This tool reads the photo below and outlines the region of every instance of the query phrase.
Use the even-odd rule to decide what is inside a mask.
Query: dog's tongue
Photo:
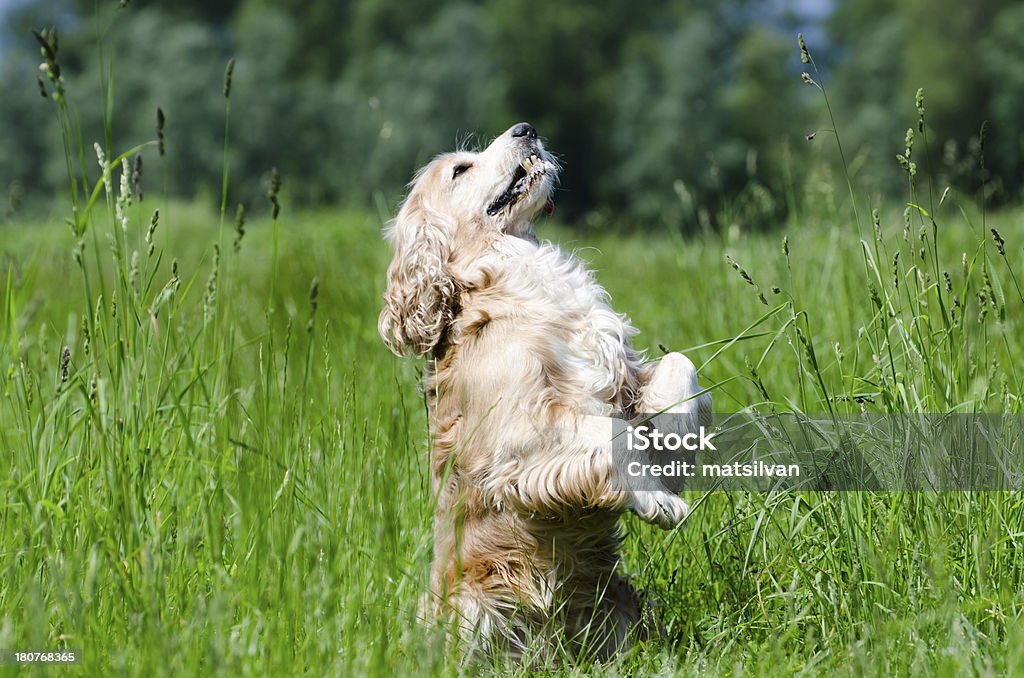
[[[548,198],[543,208],[546,215],[550,216],[553,212],[554,208],[554,203],[552,199]]]

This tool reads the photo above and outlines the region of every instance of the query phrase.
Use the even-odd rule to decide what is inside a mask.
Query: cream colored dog
[[[437,500],[431,612],[455,620],[466,639],[475,639],[491,650],[505,645],[515,654],[536,642],[564,641],[602,657],[626,645],[644,615],[642,599],[618,572],[619,518],[627,510],[664,529],[677,525],[687,516],[688,504],[667,489],[635,490],[612,457],[612,421],[663,410],[684,413],[691,431],[710,416],[711,397],[700,392],[693,363],[677,352],[650,363],[629,343],[636,330],[608,305],[608,295],[581,262],[552,244],[539,242],[531,229],[534,216],[549,207],[559,168],[529,124],[520,122],[480,152],[456,152],[438,156],[417,174],[388,235],[395,249],[378,330],[391,351],[428,357],[425,381],[432,437],[431,476]]]

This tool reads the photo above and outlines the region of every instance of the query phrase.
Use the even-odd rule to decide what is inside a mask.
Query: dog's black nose
[[[537,133],[535,129],[531,124],[523,122],[515,125],[510,132],[513,137],[526,137],[530,139],[537,139]]]

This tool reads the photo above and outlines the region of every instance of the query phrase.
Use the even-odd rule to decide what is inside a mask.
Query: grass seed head
[[[211,271],[207,281],[206,290],[203,303],[203,319],[204,325],[208,325],[214,317],[216,311],[218,286],[220,263],[220,248],[218,244],[214,242],[213,249],[213,255]]]
[[[61,384],[67,383],[68,378],[68,372],[71,354],[69,346],[64,346],[62,351],[60,363]]]
[[[312,333],[315,326],[315,319],[318,307],[319,284],[319,280],[318,276],[314,276],[311,285],[309,294],[310,306],[311,310],[309,319],[308,319],[306,328],[308,333]]]
[[[94,142],[94,148],[97,158],[97,162],[100,168],[106,194],[108,198],[112,197],[112,185],[110,173],[110,166],[106,159],[105,154],[99,143]]]
[[[137,284],[139,272],[139,254],[138,250],[134,250],[131,258],[128,281],[130,287],[137,290]]]
[[[153,236],[159,224],[159,209],[154,210],[154,211],[149,224],[145,238],[145,241],[148,246],[148,252],[147,256],[151,257],[154,252]]]
[[[729,255],[725,255],[726,261],[738,272],[745,282],[755,288],[759,301],[768,307],[769,303],[760,288],[760,287],[742,267]]]
[[[749,285],[756,287],[756,284],[752,279],[748,273],[729,255],[726,255],[726,259],[729,264],[734,268]]]
[[[161,157],[165,156],[165,147],[164,128],[166,120],[164,113],[159,106],[156,113],[156,132],[158,143],[158,150]]]
[[[231,57],[227,63],[224,76],[224,86],[223,90],[225,99],[229,99],[231,91],[233,75],[233,71],[235,66],[235,58]]]
[[[912,178],[916,176],[917,164],[911,161],[914,138],[914,133],[913,128],[908,128],[905,137],[905,153],[896,156],[900,165],[908,174]]]
[[[58,33],[56,27],[47,29],[35,30],[31,31],[40,45],[40,51],[43,61],[40,65],[40,71],[45,74],[53,87],[53,99],[59,104],[63,104],[64,86],[61,67],[58,59],[59,49]],[[42,84],[40,77],[41,92],[45,94],[45,88]]]
[[[278,218],[280,210],[280,205],[278,197],[280,188],[280,176],[276,166],[271,169],[270,184],[267,194],[272,206],[272,218],[276,220]]]
[[[869,285],[869,291],[871,300],[878,310],[881,311],[882,309],[882,301],[880,297],[874,284],[873,283]]]
[[[239,203],[237,207],[235,225],[236,236],[233,244],[235,253],[240,251],[241,242],[245,234],[245,210],[243,204]]]
[[[759,392],[766,401],[770,401],[771,399],[764,385],[755,365],[751,364],[750,360],[744,355],[744,364],[751,376],[751,380]]]
[[[916,176],[916,163],[912,162],[908,158],[901,154],[897,154],[896,157],[902,169],[911,177]]]
[[[83,339],[83,353],[88,356],[90,352],[90,340],[89,323],[87,319],[83,317],[81,321],[81,331]]]
[[[1001,235],[995,228],[990,228],[998,252],[1000,255],[1005,257],[1005,242]]]
[[[128,225],[128,208],[132,205],[130,181],[131,172],[127,158],[122,160],[121,173],[119,184],[119,193],[115,205],[115,216],[123,231],[127,233]]]
[[[924,92],[923,88],[919,88],[915,95],[915,104],[918,115],[918,131],[922,133],[924,132],[925,109],[924,108]]]
[[[141,184],[141,179],[143,164],[141,153],[136,153],[133,159],[131,177],[131,184],[136,201],[141,202],[143,199],[143,190]]]

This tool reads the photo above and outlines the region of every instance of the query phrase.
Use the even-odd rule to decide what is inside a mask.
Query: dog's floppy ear
[[[424,356],[438,344],[445,329],[452,319],[457,293],[455,282],[447,270],[450,253],[451,226],[435,213],[414,193],[409,196],[386,233],[396,249],[387,273],[388,285],[384,296],[386,305],[380,315],[378,325],[379,333],[389,348],[399,356],[410,350],[417,356]]]

